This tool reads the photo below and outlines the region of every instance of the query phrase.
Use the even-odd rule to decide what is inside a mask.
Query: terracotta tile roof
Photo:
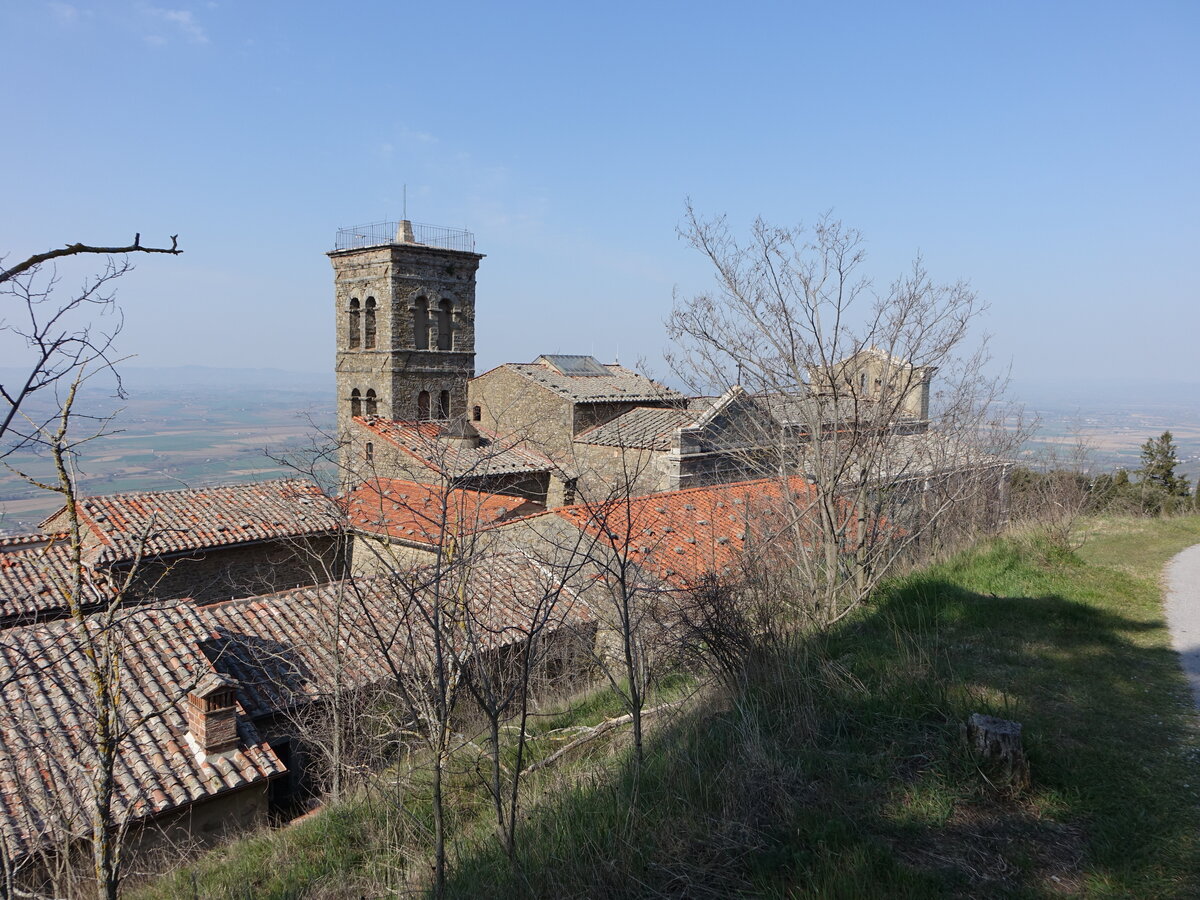
[[[598,504],[564,507],[551,511],[621,552],[628,552],[641,568],[674,587],[696,585],[704,575],[736,572],[747,547],[765,547],[774,542],[797,507],[803,509],[813,496],[813,486],[801,478],[791,478],[786,489],[777,479],[763,479],[667,492]]]
[[[224,602],[199,611],[216,635],[205,647],[216,669],[237,680],[240,700],[251,716],[263,716],[328,695],[341,665],[343,687],[379,683],[388,678],[392,665],[402,668],[413,663],[413,655],[428,647],[431,632],[426,618],[409,598],[415,594],[427,602],[432,594],[434,570],[426,567],[404,575],[357,578],[265,596]],[[587,604],[554,579],[553,574],[523,553],[507,553],[476,560],[468,568],[448,567],[443,577],[465,598],[466,619],[451,630],[461,652],[477,653],[524,640],[531,623],[547,617],[537,609],[549,595],[558,597],[546,631],[588,624],[593,620]]]
[[[25,546],[21,549],[0,550],[0,625],[32,622],[40,619],[57,618],[64,616],[69,602],[71,566],[68,545],[62,535],[58,540],[41,546]]]
[[[439,544],[444,531],[452,535],[470,533],[506,519],[541,511],[542,505],[522,498],[464,489],[456,489],[395,479],[376,478],[360,486],[347,496],[348,524],[357,529],[401,540],[427,544]]]
[[[579,403],[625,401],[679,401],[684,398],[680,393],[619,364],[603,364],[606,375],[566,375],[546,361],[546,356],[533,363],[508,363],[501,366],[565,398]]]
[[[37,532],[0,536],[0,553],[43,547],[53,542],[65,540],[68,535],[66,531],[60,532]]]
[[[125,493],[84,498],[79,501],[80,521],[89,536],[85,545],[90,564],[112,564],[134,560],[144,540],[144,556],[171,555],[201,549],[330,532],[339,528],[339,513],[315,484],[298,478],[174,491]],[[45,525],[54,524],[64,514],[63,510],[46,520]]]
[[[474,423],[481,439],[479,446],[464,446],[441,439],[448,426],[446,422],[430,421],[402,421],[371,417],[355,417],[354,422],[370,432],[387,440],[399,448],[419,464],[429,469],[454,477],[481,477],[491,475],[550,471],[555,467],[553,462],[543,455],[513,440],[506,440]]]
[[[638,407],[610,421],[599,425],[577,435],[575,441],[590,444],[631,448],[670,450],[673,436],[678,429],[692,424],[697,417],[697,412],[687,409],[644,407]]]
[[[191,605],[175,604],[140,608],[123,616],[115,626],[121,637],[121,721],[130,731],[118,750],[114,807],[118,821],[162,813],[284,773],[281,761],[244,716],[238,719],[239,746],[207,760],[189,738],[184,709],[186,693],[214,671],[197,646],[209,633]],[[72,620],[14,628],[0,633],[0,833],[16,857],[27,854],[41,843],[88,830],[84,808],[90,794],[86,771],[93,761],[90,696],[81,648],[82,627]],[[99,617],[88,618],[88,628],[99,628]]]

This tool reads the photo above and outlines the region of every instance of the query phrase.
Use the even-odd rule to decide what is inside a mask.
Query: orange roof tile
[[[804,478],[793,477],[785,484],[773,478],[678,490],[596,504],[581,504],[552,511],[637,562],[638,566],[675,587],[694,586],[705,574],[726,574],[737,571],[747,547],[764,548],[777,541],[798,511],[803,513],[815,498],[815,488]]]
[[[445,534],[460,535],[472,533],[502,520],[543,510],[542,505],[519,497],[425,484],[397,479],[376,478],[360,486],[349,494],[347,500],[348,521],[352,527],[398,540],[434,545],[440,542]]]

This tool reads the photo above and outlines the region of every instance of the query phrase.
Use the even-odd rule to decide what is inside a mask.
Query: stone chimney
[[[235,748],[239,741],[237,730],[235,689],[237,682],[213,672],[200,681],[189,693],[185,702],[185,713],[189,731],[199,747],[207,755],[219,754]]]
[[[394,243],[403,244],[412,244],[416,243],[411,222],[406,219],[399,222],[396,233]]]

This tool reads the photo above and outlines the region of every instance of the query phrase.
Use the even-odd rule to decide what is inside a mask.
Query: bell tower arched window
[[[428,300],[423,297],[418,297],[415,303],[414,318],[414,347],[418,350],[425,350],[429,348],[429,335],[430,321]]]
[[[368,349],[372,349],[376,347],[376,302],[374,297],[368,297],[365,302],[364,321],[364,348]]]
[[[451,350],[453,342],[452,335],[452,303],[447,299],[443,299],[438,303],[437,326],[437,350]]]
[[[417,419],[423,421],[430,419],[430,392],[422,390],[418,395],[417,400]]]
[[[356,388],[351,391],[350,399],[351,411],[351,415],[355,417],[362,415],[362,403],[360,390]]]
[[[366,415],[371,416],[377,415],[377,397],[376,392],[372,389],[368,389],[365,394],[365,411]]]
[[[450,416],[450,391],[442,390],[439,395],[438,406],[438,419],[448,419]]]
[[[349,311],[348,344],[350,349],[357,349],[360,345],[360,319],[359,300],[356,298],[351,298],[349,302]]]

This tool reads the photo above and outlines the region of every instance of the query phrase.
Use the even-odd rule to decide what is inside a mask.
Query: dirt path
[[[1195,703],[1200,708],[1200,543],[1183,551],[1170,560],[1165,569],[1166,599],[1166,611],[1173,645],[1180,655],[1182,665],[1192,690]]]

